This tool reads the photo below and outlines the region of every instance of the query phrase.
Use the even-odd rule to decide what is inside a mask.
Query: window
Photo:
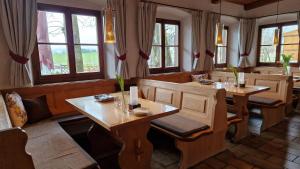
[[[291,63],[295,65],[299,65],[299,43],[298,26],[296,22],[292,22],[288,23],[284,23],[269,25],[265,25],[260,27],[259,29],[259,33],[258,58],[258,64],[261,65],[274,65],[279,64],[282,59],[281,55],[283,54],[292,55]],[[278,27],[279,30],[280,44],[276,46],[273,45],[273,40],[275,31]]]
[[[102,35],[101,18],[100,11],[96,11],[79,9],[56,6],[40,4],[38,6],[37,48],[34,53],[35,59],[33,66],[35,70],[35,83],[49,83],[66,81],[70,81],[94,79],[98,79],[103,78],[102,52]]]
[[[152,73],[157,73],[170,72],[179,71],[179,51],[180,51],[179,47],[180,28],[180,22],[178,21],[167,20],[161,19],[157,19],[155,27],[155,30],[153,42],[152,49],[149,61],[148,62],[151,74]]]
[[[228,37],[228,30],[229,28],[225,26],[223,30],[223,34],[222,32],[223,38],[223,44],[219,45],[216,46],[216,54],[214,59],[215,65],[215,67],[220,68],[226,67],[227,65],[227,53],[228,49],[227,51]]]

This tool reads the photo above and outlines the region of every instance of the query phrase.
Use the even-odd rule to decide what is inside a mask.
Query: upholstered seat
[[[279,103],[281,103],[281,100],[276,99],[264,98],[265,97],[250,96],[249,98],[249,102],[252,104],[256,104],[269,106],[273,106]]]
[[[25,126],[24,129],[28,136],[28,141],[26,149],[31,155],[36,169],[48,169],[52,168],[59,169],[63,169],[67,168],[74,169],[90,168],[92,169],[97,168],[97,164],[95,160],[90,157],[65,131],[61,128],[57,121],[47,120],[31,125]]]
[[[169,116],[158,119],[152,121],[152,124],[157,126],[174,133],[182,137],[188,136],[200,131],[202,131],[210,128],[209,127],[209,126],[201,122],[186,118],[186,117],[175,114],[170,116]]]

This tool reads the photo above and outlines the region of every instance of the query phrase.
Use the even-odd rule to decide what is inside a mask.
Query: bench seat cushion
[[[233,113],[227,112],[227,119],[228,121],[238,118],[237,114]]]
[[[193,120],[179,115],[177,114],[173,114],[175,115],[172,115],[161,118],[154,120],[151,122],[152,124],[162,128],[171,132],[179,136],[184,137],[188,136],[197,132],[209,129],[209,126],[205,124],[198,121]]]
[[[60,126],[57,121],[47,120],[31,125],[23,127],[28,136],[28,142],[26,146],[27,153],[31,153],[34,163],[36,169],[63,169],[67,168],[71,169],[94,168],[98,167],[96,161],[89,156]]]
[[[277,104],[281,102],[281,100],[275,99],[266,98],[254,96],[250,96],[249,98],[249,102],[253,104],[259,104],[263,105],[272,106]]]

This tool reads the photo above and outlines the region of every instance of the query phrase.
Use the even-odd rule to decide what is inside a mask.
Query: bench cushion
[[[227,112],[227,119],[228,121],[238,118],[237,114],[233,113]]]
[[[34,163],[36,169],[63,169],[68,168],[72,169],[93,168],[97,168],[97,163],[61,128],[57,121],[47,120],[31,125],[23,127],[28,136],[28,142],[26,146],[27,152],[31,153]]]
[[[253,104],[260,104],[264,105],[271,106],[275,105],[281,102],[281,100],[275,99],[266,98],[254,96],[250,96],[249,98],[249,102]]]
[[[197,132],[209,129],[209,126],[205,124],[194,120],[175,114],[173,115],[172,115],[161,118],[154,120],[151,122],[152,124],[162,128],[182,137],[185,137]]]

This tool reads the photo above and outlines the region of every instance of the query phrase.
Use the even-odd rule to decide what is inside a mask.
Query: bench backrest
[[[76,111],[68,104],[64,101],[67,99],[86,96],[95,95],[103,93],[112,93],[116,91],[116,80],[94,80],[92,81],[74,82],[70,82],[55,84],[39,85],[32,87],[21,88],[15,89],[2,90],[1,92],[5,97],[6,93],[9,93],[14,91],[21,95],[22,98],[28,99],[35,98],[41,96],[46,95],[48,105],[50,110],[53,115],[58,115],[66,113],[70,113]]]
[[[271,75],[261,74],[249,73],[245,73],[245,80],[247,85],[251,85],[264,86],[270,87],[270,90],[254,95],[257,96],[266,98],[275,99],[276,99],[280,100],[285,103],[290,103],[292,100],[292,87],[293,83],[292,78],[291,76],[279,75]],[[214,71],[210,73],[210,78],[213,80],[222,82],[226,81],[230,82],[234,81],[234,77],[233,73],[225,72]]]
[[[153,101],[164,102],[162,103],[173,105],[180,108],[180,113],[184,114],[189,118],[199,121],[208,125],[215,130],[219,130],[226,129],[227,125],[227,115],[225,99],[225,95],[226,93],[224,89],[219,90],[211,88],[204,87],[200,87],[188,86],[182,84],[159,81],[153,80],[140,79],[138,82],[139,89],[141,93],[146,92],[146,94],[141,94],[141,96],[149,94],[149,91],[154,92],[149,95],[154,95]],[[152,90],[144,90],[146,89],[150,89]]]

